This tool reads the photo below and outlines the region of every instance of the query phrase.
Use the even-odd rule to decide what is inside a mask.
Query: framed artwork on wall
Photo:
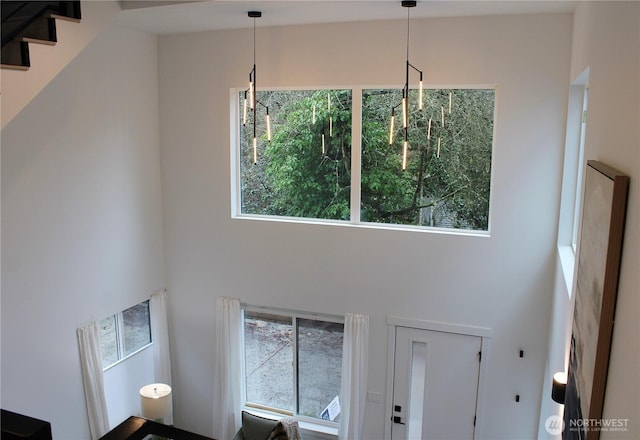
[[[600,422],[602,415],[617,293],[626,210],[629,177],[598,161],[588,161],[586,166],[582,222],[577,260],[577,282],[565,400],[563,439],[579,439],[598,440],[602,428]]]

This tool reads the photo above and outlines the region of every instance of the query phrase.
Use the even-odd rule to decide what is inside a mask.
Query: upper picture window
[[[279,90],[258,92],[255,118],[252,110],[246,111],[246,91],[238,94],[239,139],[237,145],[236,214],[243,215],[314,219],[333,221],[347,221],[353,224],[381,224],[484,232],[489,230],[490,193],[494,124],[495,91],[491,89],[432,89],[423,91],[422,109],[418,105],[419,90],[411,90],[406,118],[397,103],[402,102],[402,89],[355,89],[349,90]],[[352,134],[353,114],[361,115],[359,135]]]
[[[391,127],[389,109],[402,100],[402,90],[379,90],[363,90],[362,120],[361,221],[366,222],[424,226],[443,228],[488,231],[491,165],[493,140],[494,90],[450,89],[427,90],[424,94],[422,109],[418,109],[417,100],[410,100],[406,152],[401,106],[396,115],[396,123]]]
[[[240,155],[241,213],[293,217],[340,220],[350,220],[351,140],[351,121],[352,99],[350,90],[284,90],[257,92],[257,100],[265,105],[257,107],[256,127],[257,151],[254,151],[253,138],[254,130],[251,109],[247,118],[242,111],[240,115]],[[267,140],[266,106],[269,110],[271,139]],[[244,95],[240,93],[241,108],[244,109]]]

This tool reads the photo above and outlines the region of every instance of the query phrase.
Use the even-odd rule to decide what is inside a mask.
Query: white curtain
[[[108,414],[104,389],[102,361],[99,327],[97,321],[92,321],[78,328],[77,332],[83,380],[90,432],[92,440],[97,440],[109,431],[109,427]]]
[[[341,395],[341,409],[338,439],[343,440],[361,440],[362,432],[366,400],[366,394],[368,374],[369,328],[369,316],[357,314],[345,314],[343,349]]]
[[[214,437],[223,440],[231,440],[241,425],[241,351],[242,325],[240,301],[235,298],[220,297],[217,301],[214,370],[214,390],[213,421]]]
[[[169,341],[169,333],[167,316],[166,295],[165,289],[152,294],[150,300],[150,317],[153,346],[154,375],[156,383],[163,383],[171,386],[171,363]],[[173,415],[172,413],[164,417],[164,424],[173,425]]]

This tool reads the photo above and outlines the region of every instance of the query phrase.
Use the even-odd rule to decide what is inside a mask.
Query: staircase
[[[81,20],[80,1],[11,1],[1,0],[1,65],[2,69],[27,70],[30,66],[29,43],[36,43],[50,45],[55,45],[57,41],[56,24],[56,19],[60,19],[77,22]]]

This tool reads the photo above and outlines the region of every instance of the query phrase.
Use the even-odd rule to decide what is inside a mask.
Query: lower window
[[[340,415],[339,404],[340,398],[343,334],[343,323],[337,320],[321,320],[317,318],[279,312],[259,311],[244,309],[245,402],[246,406],[289,415],[295,415],[334,422],[338,422]]]

